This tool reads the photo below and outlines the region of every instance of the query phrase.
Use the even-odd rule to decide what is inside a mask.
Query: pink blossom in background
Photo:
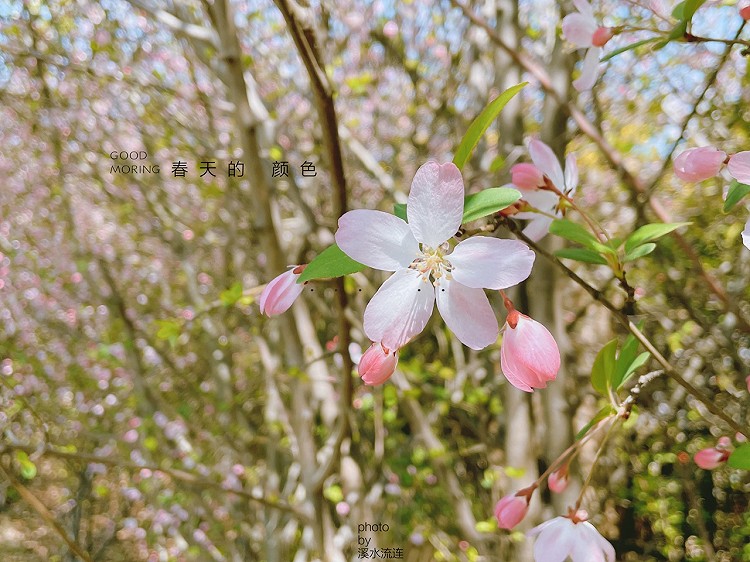
[[[722,464],[727,461],[731,452],[732,446],[731,440],[725,436],[719,439],[716,446],[699,450],[694,456],[694,460],[697,466],[705,470],[712,470],[718,467]]]
[[[296,299],[302,292],[305,284],[296,282],[306,265],[298,265],[292,266],[285,272],[281,274],[268,283],[262,292],[259,301],[260,313],[269,316],[273,316],[278,315],[288,310]]]
[[[532,392],[534,388],[545,388],[548,382],[555,379],[560,367],[560,352],[552,334],[542,324],[515,310],[511,310],[506,321],[501,348],[501,370],[510,383],[518,389],[528,392]]]
[[[453,163],[441,164],[430,161],[419,168],[412,183],[407,206],[408,223],[391,214],[373,210],[351,210],[340,218],[335,238],[338,245],[351,258],[376,269],[393,272],[369,302],[364,315],[364,329],[367,336],[390,350],[397,350],[423,330],[432,313],[435,301],[443,319],[460,341],[472,349],[481,349],[495,342],[498,334],[497,319],[482,288],[499,289],[515,285],[529,277],[534,260],[534,253],[524,244],[518,241],[479,236],[468,238],[452,248],[449,241],[459,229],[463,217],[464,187],[460,171]]]
[[[685,150],[674,159],[674,170],[676,175],[683,180],[693,182],[699,182],[712,177],[719,173],[726,158],[726,153],[713,147],[699,147]]]
[[[544,522],[527,533],[528,536],[537,537],[533,549],[534,558],[535,562],[563,562],[568,557],[574,562],[615,562],[615,550],[611,543],[604,538],[590,522],[586,521],[587,513],[581,510],[568,516],[560,516]]]
[[[731,176],[741,183],[746,184],[750,184],[750,151],[742,151],[731,156],[727,165],[727,168]]]
[[[603,46],[612,38],[614,31],[610,28],[600,26],[594,15],[592,7],[587,0],[573,0],[578,12],[569,14],[562,20],[562,31],[564,38],[578,47],[588,49],[584,59],[580,77],[572,83],[578,91],[590,90],[596,81],[599,62]]]
[[[382,384],[390,378],[395,371],[398,361],[398,356],[397,352],[384,349],[380,343],[373,343],[362,356],[359,362],[358,368],[358,372],[364,383],[368,385],[378,385]]]
[[[550,490],[555,493],[562,493],[567,488],[569,481],[568,467],[566,465],[551,473],[548,478],[548,485]]]
[[[569,196],[574,195],[578,184],[579,178],[576,160],[574,155],[570,154],[566,157],[564,170],[551,148],[543,142],[537,139],[531,139],[528,143],[528,148],[533,164],[525,164],[534,168],[542,175],[541,186],[544,186],[544,176],[559,190]],[[545,213],[526,211],[515,214],[516,218],[530,220],[522,232],[533,241],[539,241],[548,233],[550,225],[555,217],[561,217],[562,213],[558,210],[559,196],[552,191],[544,190],[530,190],[516,183],[514,175],[512,176],[514,186],[520,189],[524,200],[536,209]],[[526,168],[521,175],[517,174],[522,183],[526,182],[531,173]]]
[[[510,494],[499,500],[495,506],[494,513],[500,528],[510,530],[521,522],[525,516],[528,510],[530,499],[530,495],[520,494],[522,495]]]

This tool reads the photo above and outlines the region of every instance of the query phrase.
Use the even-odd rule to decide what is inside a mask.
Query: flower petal
[[[434,249],[453,236],[458,230],[462,222],[464,199],[464,186],[460,171],[453,163],[440,164],[430,161],[420,167],[414,177],[408,199],[407,210],[408,222],[415,238],[420,242]]]
[[[526,236],[533,242],[538,242],[548,234],[550,226],[553,222],[553,218],[543,215],[537,214],[527,225],[522,232]]]
[[[562,32],[565,39],[579,47],[590,47],[593,43],[593,36],[598,28],[598,24],[592,16],[588,16],[581,13],[571,13],[564,17],[562,23]]]
[[[573,548],[575,537],[572,521],[569,525],[564,522],[569,521],[567,518],[557,517],[554,522],[541,532],[535,542],[533,550],[534,554],[535,562],[561,562],[565,560]]]
[[[442,279],[436,289],[437,303],[438,309],[446,324],[462,343],[472,349],[482,349],[494,343],[497,339],[499,331],[496,317],[485,293],[482,289],[468,287],[455,280]]]
[[[598,76],[598,71],[601,48],[597,47],[590,47],[587,52],[583,62],[581,74],[578,79],[573,82],[573,86],[579,91],[586,91],[592,89],[595,82]]]
[[[400,348],[423,330],[432,313],[435,296],[434,288],[430,283],[423,281],[422,276],[418,271],[407,269],[399,269],[383,284],[367,305],[364,316],[364,331],[371,340],[381,342],[383,346],[392,351]]]
[[[744,152],[739,152],[730,157],[727,167],[730,174],[738,181],[744,184],[750,184],[750,151],[742,151]]]
[[[749,249],[750,249],[750,219],[746,222],[745,228],[742,233],[743,244]]]
[[[529,142],[529,153],[531,158],[534,163],[554,184],[558,189],[563,190],[565,185],[563,170],[557,157],[549,146],[543,142],[537,139],[531,139]]]
[[[399,218],[386,212],[371,210],[352,210],[341,216],[338,222],[339,227],[335,235],[336,242],[342,251],[355,260],[372,268],[389,271],[407,267],[418,254],[418,244],[406,222]]]
[[[575,192],[579,181],[579,176],[576,158],[574,154],[573,153],[566,155],[565,162],[565,170],[564,174],[565,182],[565,193],[572,196]]]
[[[499,290],[515,285],[527,279],[530,274],[535,258],[534,252],[529,249],[527,245],[516,240],[511,240],[482,236],[474,236],[459,243],[448,258],[454,269],[452,273],[454,279],[467,287]]]

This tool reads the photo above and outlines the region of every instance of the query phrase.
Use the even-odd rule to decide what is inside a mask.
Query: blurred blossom
[[[700,147],[688,149],[679,154],[674,160],[674,170],[676,175],[684,181],[699,182],[712,177],[718,174],[724,163],[726,157],[726,153],[715,148],[711,147]]]

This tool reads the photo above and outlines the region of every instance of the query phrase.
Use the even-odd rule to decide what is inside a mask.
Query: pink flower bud
[[[729,452],[725,450],[720,450],[713,447],[700,450],[694,456],[695,463],[701,468],[707,470],[713,470],[719,466],[729,458]]]
[[[750,2],[744,1],[745,2],[740,2],[739,7],[739,13],[742,18],[746,21],[750,21]]]
[[[718,439],[716,447],[717,449],[722,450],[730,449],[732,446],[732,442],[730,438],[726,436],[723,436]]]
[[[521,522],[528,511],[530,496],[512,494],[504,497],[498,501],[494,509],[494,513],[500,528],[510,530]]]
[[[612,38],[614,34],[612,29],[607,27],[599,27],[594,33],[592,37],[592,44],[597,47],[602,47]]]
[[[529,392],[534,388],[546,388],[547,382],[555,379],[560,367],[560,353],[554,337],[542,324],[513,309],[508,313],[501,349],[501,370],[511,384],[519,389]]]
[[[711,147],[700,147],[686,150],[674,159],[674,166],[675,174],[681,179],[692,182],[699,182],[714,176],[719,172],[726,158],[726,153],[715,148]]]
[[[511,167],[511,180],[513,185],[522,190],[534,190],[545,185],[543,173],[534,165],[529,163],[520,163]]]
[[[361,357],[358,367],[358,372],[364,383],[368,385],[378,385],[382,384],[390,378],[395,371],[398,361],[398,356],[397,351],[391,352],[383,347],[380,343],[373,343]]]
[[[551,491],[555,493],[562,493],[567,487],[569,482],[568,475],[568,468],[567,465],[550,474],[548,478],[548,486]]]
[[[296,299],[302,292],[304,288],[304,283],[299,284],[296,282],[306,265],[299,265],[291,268],[278,276],[268,283],[261,294],[259,302],[260,312],[269,316],[278,315],[288,310]]]

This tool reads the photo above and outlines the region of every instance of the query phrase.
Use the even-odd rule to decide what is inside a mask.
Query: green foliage
[[[335,278],[361,271],[367,267],[352,259],[347,255],[334,243],[323,251],[314,259],[310,262],[299,277],[296,283],[302,283],[309,280],[325,278]]]
[[[614,408],[611,404],[607,404],[599,410],[595,416],[575,435],[575,440],[579,440],[587,434],[591,428],[602,420],[612,415],[616,412]]]
[[[505,106],[527,83],[525,82],[508,89],[497,97],[478,115],[468,128],[455,153],[453,163],[461,170],[468,160],[472,152],[487,129],[498,116]]]
[[[637,247],[648,243],[658,239],[683,226],[692,224],[688,222],[683,222],[679,223],[657,223],[645,225],[638,229],[626,239],[624,247],[626,253],[630,253]]]
[[[632,375],[647,362],[650,357],[649,351],[638,354],[639,341],[631,334],[626,339],[619,353],[617,353],[617,339],[610,340],[598,353],[592,367],[591,379],[592,385],[601,395],[608,397],[611,390],[617,391],[622,388]]]
[[[34,462],[32,462],[26,452],[17,450],[15,453],[15,458],[19,465],[20,471],[22,477],[28,480],[33,479],[37,474],[37,468]]]
[[[224,291],[220,295],[220,299],[223,304],[228,307],[233,305],[239,301],[242,297],[243,293],[243,288],[241,282],[234,282],[230,288]]]
[[[168,319],[166,320],[157,320],[156,323],[158,327],[157,336],[160,339],[167,340],[172,345],[174,345],[182,332],[182,327],[181,323],[173,319]]]
[[[641,46],[657,42],[662,38],[658,36],[638,41],[623,47],[614,50],[603,57],[602,56],[601,62],[605,62],[625,52],[636,49]]]
[[[744,443],[736,448],[729,457],[728,461],[728,465],[733,468],[746,470],[750,470],[750,443]]]
[[[592,234],[581,225],[566,219],[556,219],[550,226],[550,233],[554,234],[563,238],[580,244],[591,250],[600,254],[614,254],[614,250],[603,244]]]
[[[601,254],[591,250],[583,248],[564,248],[554,252],[557,257],[570,259],[586,263],[606,265],[608,264],[607,260],[602,257]]]
[[[521,193],[515,189],[503,187],[487,188],[475,194],[467,196],[464,202],[464,210],[462,223],[467,223],[489,215],[491,215],[508,207],[513,204],[521,198]]]
[[[750,185],[741,183],[736,180],[733,180],[730,185],[723,208],[724,212],[728,212],[744,198],[750,191]]]

